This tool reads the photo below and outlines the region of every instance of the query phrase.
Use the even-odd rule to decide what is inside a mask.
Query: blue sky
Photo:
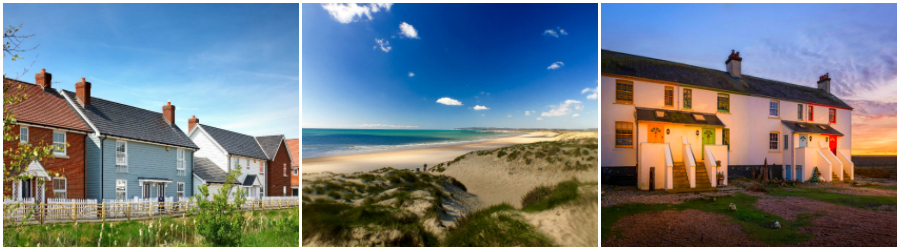
[[[853,153],[897,153],[897,4],[886,4],[601,4],[602,48],[610,50],[689,64],[714,69],[725,70],[724,61],[733,49],[739,51],[742,57],[742,73],[759,77],[814,87],[819,76],[828,73],[832,79],[832,92],[853,107]]]
[[[92,84],[92,96],[159,112],[168,100],[176,107],[176,122],[187,133],[187,118],[195,114],[201,123],[252,135],[284,134],[289,138],[297,138],[299,134],[299,4],[8,4],[3,4],[3,26],[23,24],[21,34],[35,34],[23,45],[38,46],[35,50],[21,54],[24,59],[15,62],[5,59],[2,67],[6,76],[34,83],[34,74],[45,68],[53,75],[54,88],[74,91],[74,84],[84,77]],[[31,70],[22,74],[32,64]]]
[[[303,128],[373,128],[446,129],[475,126],[484,127],[546,128],[596,128],[598,121],[597,83],[598,77],[598,13],[596,4],[402,4],[384,5],[302,4],[303,55],[302,59],[303,105]]]

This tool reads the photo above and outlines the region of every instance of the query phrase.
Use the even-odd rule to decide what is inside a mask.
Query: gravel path
[[[617,239],[615,235],[602,243],[603,247],[631,247],[635,246],[652,247],[682,247],[686,246],[701,247],[746,246],[766,246],[761,242],[754,239],[742,231],[739,225],[731,223],[722,223],[729,218],[724,215],[691,209],[681,211],[660,211],[628,216],[618,221],[612,230],[622,230],[623,239]]]
[[[810,233],[816,237],[812,240],[800,243],[796,246],[815,246],[819,247],[828,246],[836,247],[843,246],[863,247],[876,246],[897,246],[897,211],[874,211],[849,207],[798,197],[768,197],[758,200],[756,206],[763,211],[777,215],[789,220],[795,220],[797,215],[807,213],[821,216],[811,221],[811,225],[800,229],[804,233]]]

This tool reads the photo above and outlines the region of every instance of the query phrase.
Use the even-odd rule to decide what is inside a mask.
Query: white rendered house
[[[267,162],[268,158],[255,137],[202,124],[201,125],[196,117],[191,117],[189,121],[189,128],[188,137],[201,148],[194,154],[195,158],[206,164],[199,164],[206,170],[194,174],[194,191],[198,192],[197,186],[205,184],[209,185],[210,196],[222,187],[224,181],[223,174],[233,170],[240,170],[241,174],[236,180],[240,183],[236,186],[245,190],[248,198],[260,198],[265,196]],[[219,168],[220,172],[211,167],[204,167],[213,165]]]
[[[766,163],[774,177],[787,180],[808,181],[816,167],[826,181],[852,180],[854,167],[850,159],[852,107],[830,93],[830,79],[827,74],[819,77],[816,88],[808,87],[741,74],[741,56],[733,51],[726,61],[726,71],[722,71],[606,50],[601,51],[601,169],[602,180],[609,181],[625,176],[637,179],[638,188],[644,190],[651,188],[675,191],[696,191],[715,188],[717,184],[717,174],[722,174],[726,186],[728,177],[748,176]]]

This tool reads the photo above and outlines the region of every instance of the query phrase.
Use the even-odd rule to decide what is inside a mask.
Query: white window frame
[[[64,131],[60,131],[54,130],[52,134],[53,134],[53,154],[59,156],[63,156],[67,155],[67,148],[65,144],[66,144],[67,138],[67,133]],[[57,142],[57,134],[61,135],[62,137],[62,142]],[[62,151],[57,151],[58,148],[62,148]],[[62,145],[57,145],[57,144],[61,144]]]
[[[116,172],[119,173],[128,173],[128,141],[118,140],[116,140],[115,148],[116,156]],[[124,147],[124,152],[122,152],[122,162],[120,162],[119,157],[119,143],[122,143]]]
[[[127,200],[127,188],[128,190],[127,180],[123,179],[116,179],[116,184],[115,188],[116,200]],[[120,191],[119,188],[120,186],[124,187],[124,191]],[[119,193],[121,192],[122,194],[122,199],[119,198]]]
[[[177,149],[176,151],[177,163],[176,167],[178,176],[186,176],[185,165],[185,158],[184,160],[185,151],[182,149]]]
[[[240,166],[239,159],[240,158],[235,157],[234,159],[233,166],[232,170],[239,170],[239,164]]]
[[[283,163],[283,177],[288,177],[288,174],[287,167],[286,163]]]
[[[775,100],[770,100],[769,107],[769,117],[779,117],[780,102]],[[774,109],[773,106],[772,106],[774,103]],[[774,116],[773,114],[774,111]]]
[[[20,126],[20,133],[19,135],[20,143],[25,144],[27,144],[29,140],[30,136],[29,127],[25,126]]]
[[[283,186],[283,196],[287,196],[287,191],[286,193],[287,189],[286,191],[286,186]]]
[[[64,177],[54,177],[52,180],[52,185],[54,196],[54,198],[63,198],[63,199],[67,198],[67,179]],[[59,180],[63,181],[62,182],[62,189],[57,189],[56,182]],[[57,197],[58,194],[62,194],[62,197]]]
[[[769,142],[769,150],[772,151],[778,151],[779,149],[779,139],[780,133],[776,132],[772,131],[774,132],[770,132],[769,137],[770,135]],[[775,147],[773,149],[773,142]]]
[[[185,189],[185,183],[183,182],[177,182],[176,185],[176,198],[177,196],[179,200],[183,198],[184,197]],[[179,190],[180,187],[180,192]],[[178,196],[179,195],[181,196]]]
[[[798,120],[803,121],[804,107],[804,105],[802,104],[798,104]]]

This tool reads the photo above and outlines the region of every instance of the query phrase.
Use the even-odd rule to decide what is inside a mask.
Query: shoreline
[[[409,150],[435,148],[446,147],[478,143],[498,139],[513,137],[528,133],[514,132],[491,132],[494,133],[501,133],[495,137],[482,139],[462,141],[439,142],[435,143],[422,143],[414,144],[392,145],[378,145],[387,148],[379,149],[374,149],[354,151],[335,151],[340,153],[328,153],[306,158],[300,158],[305,159],[311,159],[327,157],[368,154],[371,153],[378,153]],[[336,152],[334,151],[327,151],[330,152]]]
[[[325,172],[342,173],[365,172],[389,166],[400,169],[408,169],[421,168],[423,164],[428,164],[429,167],[444,162],[452,160],[457,157],[472,151],[492,149],[514,145],[554,140],[558,134],[545,132],[529,133],[477,142],[437,147],[391,151],[373,152],[358,154],[327,156],[311,158],[303,158],[301,169],[302,173],[316,173]]]

